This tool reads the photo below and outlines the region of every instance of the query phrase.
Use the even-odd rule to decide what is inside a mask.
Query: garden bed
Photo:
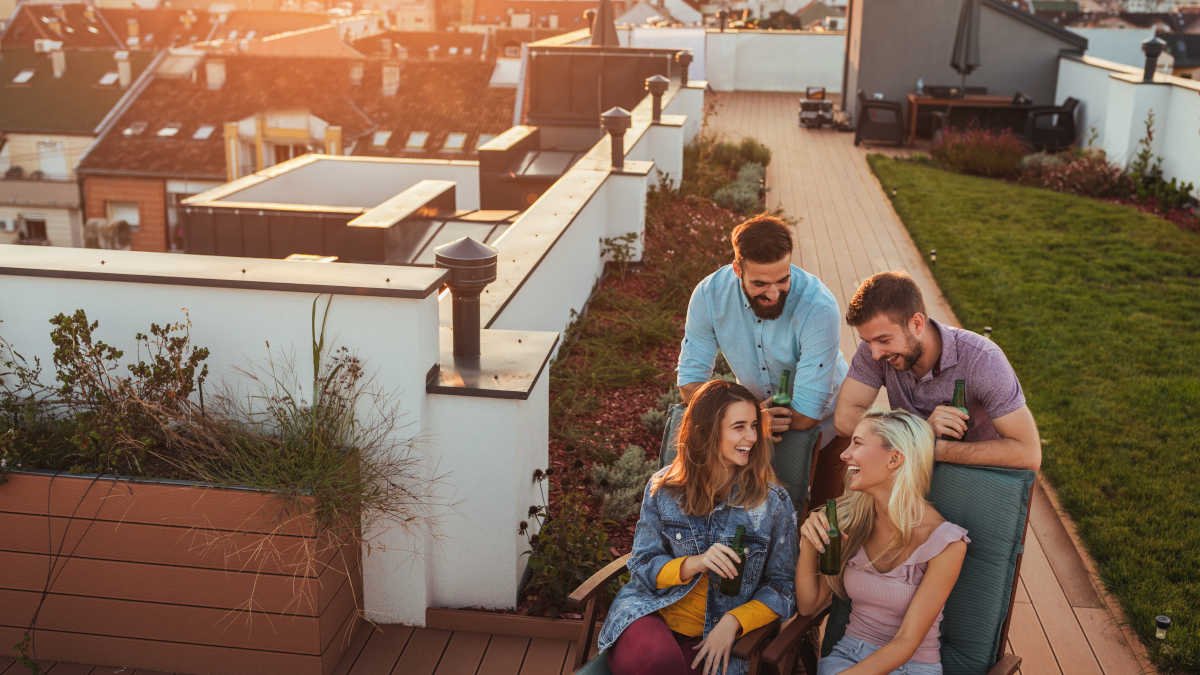
[[[0,645],[17,645],[29,630],[28,658],[193,673],[288,673],[326,675],[337,665],[354,627],[362,586],[357,539],[335,540],[318,526],[311,499],[282,499],[275,493],[184,484],[14,471],[0,490],[0,570]]]

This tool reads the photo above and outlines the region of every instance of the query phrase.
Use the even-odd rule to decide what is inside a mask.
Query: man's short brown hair
[[[880,272],[862,283],[850,301],[845,318],[849,326],[859,326],[880,314],[885,314],[895,323],[903,325],[916,313],[926,313],[922,295],[915,281],[904,271]]]
[[[790,228],[779,218],[765,214],[760,214],[741,223],[734,228],[731,235],[735,262],[740,264],[746,261],[761,264],[774,263],[791,256],[793,246]]]

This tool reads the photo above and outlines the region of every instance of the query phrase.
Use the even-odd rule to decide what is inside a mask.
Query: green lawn
[[[975,330],[989,324],[1019,374],[1044,440],[1044,469],[1079,528],[1109,590],[1116,595],[1159,666],[1167,671],[1200,672],[1200,236],[1133,209],[1064,194],[945,172],[923,163],[871,156],[872,166],[921,251],[937,248],[936,279],[963,324]],[[1174,622],[1166,643],[1153,639],[1156,614],[1169,614]]]

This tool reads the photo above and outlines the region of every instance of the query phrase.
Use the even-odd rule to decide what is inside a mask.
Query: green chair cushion
[[[971,540],[960,577],[946,604],[942,626],[941,658],[945,675],[983,674],[995,663],[1002,645],[1004,627],[1010,607],[1018,559],[1023,550],[1024,534],[1035,474],[1030,471],[938,463],[934,471],[930,500],[946,519],[967,529]],[[835,597],[821,653],[827,655],[844,633],[850,610],[850,602]]]
[[[611,675],[608,663],[607,649],[582,666],[579,670],[575,671],[575,675]]]

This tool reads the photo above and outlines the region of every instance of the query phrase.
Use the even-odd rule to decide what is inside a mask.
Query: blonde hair
[[[888,502],[888,518],[897,530],[897,534],[871,563],[903,550],[910,544],[914,530],[924,519],[929,503],[926,498],[930,488],[933,466],[934,433],[929,424],[919,416],[904,410],[871,410],[863,419],[882,440],[885,447],[903,453],[905,460],[895,474]],[[856,554],[871,533],[875,517],[874,499],[865,492],[848,490],[837,501],[839,528],[843,531],[842,568],[834,584],[835,591],[844,596],[842,581],[846,562]]]
[[[735,493],[729,504],[753,509],[766,499],[769,487],[776,479],[771,463],[771,452],[765,441],[765,432],[760,428],[747,466],[732,468],[732,481],[722,467],[720,444],[725,413],[731,405],[740,401],[749,403],[758,411],[758,400],[742,385],[721,380],[712,380],[703,384],[692,397],[680,423],[676,455],[666,472],[657,476],[651,483],[652,495],[664,486],[681,490],[681,509],[689,515],[708,515],[720,501]]]

